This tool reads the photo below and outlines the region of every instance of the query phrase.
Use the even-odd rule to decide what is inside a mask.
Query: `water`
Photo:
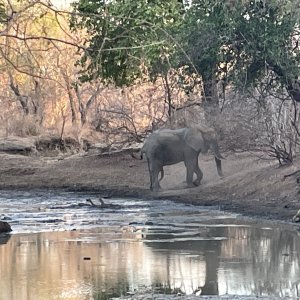
[[[282,297],[299,297],[300,281],[300,241],[299,232],[291,226],[280,224],[262,224],[219,211],[165,201],[145,201],[133,199],[104,199],[105,203],[116,205],[103,209],[86,206],[86,200],[90,196],[68,193],[55,194],[42,192],[33,194],[23,193],[0,192],[0,216],[8,218],[13,230],[12,236],[0,236],[0,299],[29,299],[105,299],[139,293],[179,293],[183,295],[199,294],[206,295],[246,295]]]

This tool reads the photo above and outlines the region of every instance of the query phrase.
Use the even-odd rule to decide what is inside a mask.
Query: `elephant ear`
[[[180,142],[180,138],[179,137],[174,131],[170,130],[161,130],[158,135],[158,141],[160,144],[169,143],[178,143]]]
[[[203,147],[204,147],[204,143],[201,132],[198,130],[194,128],[188,128],[185,135],[185,141],[187,145],[188,145],[196,151],[204,150]]]

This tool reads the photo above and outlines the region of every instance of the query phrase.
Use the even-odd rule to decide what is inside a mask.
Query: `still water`
[[[0,216],[9,220],[14,232],[9,236],[0,236],[0,300],[63,299],[108,299],[142,291],[167,294],[171,293],[211,295],[248,295],[282,297],[298,297],[300,293],[300,237],[296,227],[285,224],[271,223],[265,224],[216,210],[164,201],[145,201],[134,199],[105,199],[105,203],[116,205],[103,209],[82,205],[91,196],[71,193],[14,193],[1,191],[0,196]]]

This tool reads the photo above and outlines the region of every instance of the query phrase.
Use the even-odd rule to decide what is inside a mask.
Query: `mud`
[[[295,160],[294,164],[286,167],[279,167],[276,161],[262,160],[258,154],[241,153],[237,154],[227,153],[223,165],[224,178],[219,178],[213,158],[209,154],[200,157],[200,165],[205,176],[200,187],[186,188],[185,179],[185,169],[183,164],[165,167],[165,177],[161,183],[163,190],[155,194],[149,191],[149,179],[146,162],[132,158],[129,153],[113,155],[100,156],[96,154],[90,154],[82,153],[70,156],[64,155],[53,157],[47,157],[37,154],[30,156],[0,153],[0,189],[5,190],[17,190],[22,191],[31,190],[59,190],[87,192],[95,192],[102,196],[135,197],[147,199],[169,199],[204,206],[215,206],[223,210],[240,213],[244,215],[290,222],[300,207],[300,195],[296,176],[283,177],[300,169],[300,160]]]

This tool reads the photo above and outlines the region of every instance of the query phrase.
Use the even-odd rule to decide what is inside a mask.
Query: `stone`
[[[11,227],[7,222],[1,221],[0,222],[0,233],[6,233],[12,231]]]
[[[23,153],[21,154],[34,152],[36,151],[35,140],[30,138],[12,137],[8,137],[6,138],[1,138],[0,141],[0,151],[10,153],[15,153],[13,154],[19,153]]]

